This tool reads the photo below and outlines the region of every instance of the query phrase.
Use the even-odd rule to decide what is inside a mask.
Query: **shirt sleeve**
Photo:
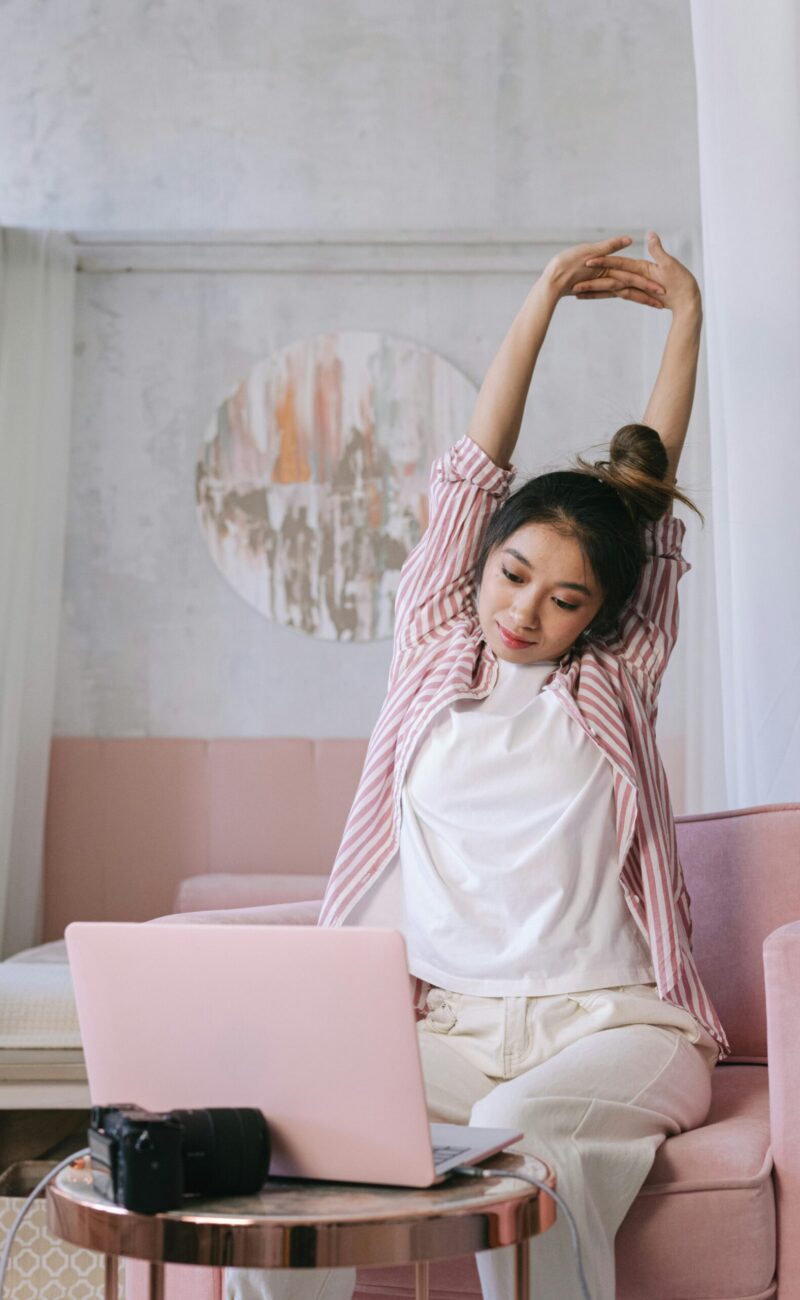
[[[489,519],[507,497],[517,469],[498,467],[480,446],[466,434],[432,463],[429,485],[429,523],[424,535],[408,556],[401,570],[395,601],[395,655],[424,639],[426,635],[461,611],[472,580],[472,573]]]
[[[677,639],[679,624],[678,584],[680,579],[693,566],[683,557],[682,547],[686,526],[682,520],[668,514],[645,527],[645,543],[646,561],[635,591],[620,617],[619,632],[621,643],[618,651],[631,667],[644,675],[652,688],[657,690]]]

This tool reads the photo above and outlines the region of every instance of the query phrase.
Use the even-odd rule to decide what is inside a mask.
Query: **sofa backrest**
[[[766,1060],[766,1016],[762,949],[765,938],[779,926],[800,918],[800,803],[770,805],[676,818],[676,832],[681,862],[690,896],[694,935],[693,948],[700,974],[728,1035],[734,1058],[746,1060]]]
[[[222,740],[57,738],[52,741],[44,853],[44,939],[58,939],[71,920],[144,920],[170,912],[179,881],[191,875],[222,872],[251,873],[329,874],[365,757],[367,740],[251,739]]]

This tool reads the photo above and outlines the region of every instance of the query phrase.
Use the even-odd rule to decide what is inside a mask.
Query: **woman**
[[[702,317],[701,297],[694,276],[649,233],[650,262],[618,255],[629,236],[569,248],[553,258],[526,298],[484,380],[469,431],[432,467],[429,528],[403,567],[397,596],[395,642],[387,693],[323,903],[320,924],[394,925],[406,935],[430,1119],[520,1128],[526,1137],[518,1146],[548,1161],[576,1223],[592,1300],[615,1300],[614,1237],[666,1137],[701,1124],[709,1111],[711,1070],[730,1047],[692,961],[689,901],[679,864],[668,787],[654,738],[659,688],[678,630],[677,583],[690,566],[680,552],[686,525],[671,514],[673,498],[693,505],[674,484],[693,399]],[[616,297],[673,312],[662,365],[642,423],[615,433],[607,460],[537,477],[509,497],[514,452],[533,370],[553,312],[566,295],[585,299]],[[259,1295],[349,1300],[354,1270],[292,1273],[229,1273],[230,1300]],[[581,1293],[566,1217],[530,1245],[535,1300],[570,1300]],[[514,1292],[511,1249],[477,1256],[484,1297],[503,1300]]]

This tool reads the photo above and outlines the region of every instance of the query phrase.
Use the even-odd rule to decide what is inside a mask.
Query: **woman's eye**
[[[554,598],[556,604],[560,607],[567,610],[574,610],[579,607],[574,604],[570,604],[561,600],[557,598]]]
[[[503,575],[511,581],[517,583],[524,581],[522,578],[517,575],[515,575],[508,571],[504,568],[502,568]]]

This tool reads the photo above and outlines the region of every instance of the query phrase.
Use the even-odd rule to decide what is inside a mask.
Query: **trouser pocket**
[[[457,1009],[460,995],[452,991],[436,987],[432,987],[428,992],[426,999],[426,1014],[423,1022],[426,1028],[439,1032],[446,1033],[453,1029],[457,1020]]]

